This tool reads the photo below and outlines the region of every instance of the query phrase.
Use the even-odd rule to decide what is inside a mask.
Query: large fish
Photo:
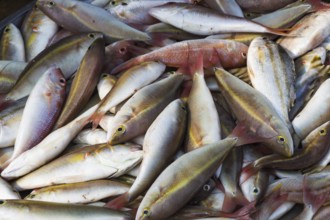
[[[257,90],[267,97],[283,121],[287,124],[288,128],[292,129],[291,123],[289,119],[289,111],[293,105],[295,98],[295,90],[294,86],[295,70],[294,62],[286,52],[286,51],[277,44],[266,38],[259,37],[254,39],[251,43],[248,51],[247,64],[249,76],[253,86]]]
[[[191,40],[183,41],[170,45],[166,46],[143,55],[138,56],[123,63],[113,69],[111,73],[113,74],[127,69],[142,62],[151,61],[159,61],[170,67],[188,67],[194,64],[200,53],[203,54],[203,62],[204,68],[208,68],[216,66],[222,66],[225,68],[233,68],[245,66],[248,47],[244,44],[229,40],[201,39],[197,40]]]
[[[246,129],[251,131],[254,135],[260,137],[259,142],[264,142],[269,148],[278,153],[288,157],[293,156],[293,141],[290,132],[286,125],[282,120],[269,100],[261,93],[250,86],[224,70],[218,67],[215,71],[216,78],[223,94],[232,111],[240,122],[246,126]]]
[[[65,97],[65,93],[66,81],[60,69],[52,67],[46,71],[36,84],[27,100],[23,113],[21,122],[18,131],[15,143],[14,150],[11,160],[13,160],[25,151],[33,147],[42,141],[52,130],[55,123],[59,116]]]
[[[239,17],[221,14],[214,11],[205,7],[188,4],[174,4],[170,4],[164,5],[150,9],[149,13],[156,18],[165,23],[172,25],[189,33],[200,35],[208,35],[224,33],[230,33],[234,32],[243,33],[269,33],[279,35],[287,35],[285,31],[264,26],[255,22]]]
[[[105,10],[96,6],[91,5],[87,3],[71,0],[55,0],[51,1],[45,0],[38,0],[37,5],[42,11],[52,19],[59,25],[71,31],[78,32],[86,32],[95,31],[103,33],[107,41],[111,42],[123,39],[140,40],[145,41],[150,40],[150,37],[145,33],[131,27],[124,23],[120,21]]]

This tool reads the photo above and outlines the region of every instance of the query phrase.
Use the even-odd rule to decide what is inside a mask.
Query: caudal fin
[[[113,75],[117,74],[118,73],[128,69],[136,65],[137,65],[142,62],[146,61],[145,59],[144,61],[142,57],[143,55],[136,57],[129,60],[121,64],[120,64],[112,70],[110,74]]]
[[[266,138],[261,137],[256,134],[257,133],[253,132],[248,128],[247,123],[243,122],[238,122],[237,126],[236,126],[232,132],[228,137],[237,137],[238,139],[236,146],[239,146],[249,144],[262,142],[266,140]]]
[[[92,116],[88,118],[86,122],[88,122],[86,123],[92,122],[92,126],[93,130],[97,128],[102,118],[105,114],[106,113],[102,112],[96,111]]]
[[[118,210],[124,208],[122,207],[126,206],[129,201],[129,195],[127,192],[118,197],[113,200],[112,200],[105,205],[105,207]]]

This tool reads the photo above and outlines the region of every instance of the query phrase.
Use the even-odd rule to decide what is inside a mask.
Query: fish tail
[[[123,208],[129,201],[129,195],[127,191],[126,193],[125,193],[118,197],[113,200],[109,201],[111,202],[106,203],[105,207],[118,210]]]
[[[110,74],[113,75],[118,74],[118,73],[128,69],[140,63],[141,62],[147,61],[148,60],[144,60],[141,56],[137,57],[136,57],[129,60],[117,66],[112,70]]]
[[[312,185],[313,185],[312,183],[308,183],[307,176],[304,176],[303,183],[303,201],[306,206],[309,206],[309,204],[312,208],[313,213],[316,213],[320,208],[327,200],[329,196],[330,192],[328,191],[325,192],[320,194],[315,192],[313,192]]]
[[[228,137],[231,137],[238,138],[238,140],[236,144],[236,146],[238,146],[255,143],[262,142],[266,140],[266,138],[263,138],[259,136],[255,133],[253,132],[247,127],[245,122],[239,122],[232,132]]]
[[[290,33],[292,30],[292,28],[273,28],[267,27],[267,29],[269,32],[269,33],[282,36],[293,37],[299,37],[299,35]]]
[[[243,168],[241,172],[240,185],[242,184],[252,176],[256,174],[259,170],[255,167],[254,168],[254,163],[251,163],[249,164]]]
[[[95,130],[99,124],[102,118],[105,114],[106,113],[102,112],[97,111],[88,119],[87,120],[88,124],[90,122],[92,122],[92,126],[93,130]]]
[[[258,210],[257,209],[255,206],[256,204],[255,202],[251,202],[236,211],[233,213],[222,213],[219,216],[226,218],[233,218],[241,220],[249,220],[253,219],[249,216]]]

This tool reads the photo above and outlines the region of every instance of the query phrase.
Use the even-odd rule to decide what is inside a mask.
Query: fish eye
[[[244,52],[241,53],[241,54],[243,58],[246,58],[247,56],[248,55]]]
[[[286,141],[284,137],[282,136],[277,136],[277,142],[280,144],[284,144]]]
[[[126,130],[124,125],[120,125],[117,129],[117,132],[120,133],[125,133]]]
[[[0,200],[0,205],[4,204],[6,202],[4,200]]]
[[[103,73],[102,78],[105,78],[109,76],[108,74],[104,74]]]
[[[126,53],[126,49],[127,48],[123,47],[119,49],[119,52],[123,54]]]
[[[111,1],[111,4],[114,5],[116,4],[116,1]]]
[[[95,35],[91,33],[87,35],[89,36],[87,37],[93,38],[91,39],[95,38]]]
[[[256,187],[254,187],[253,190],[253,194],[258,194],[259,193],[259,189]]]
[[[55,2],[51,1],[49,1],[48,4],[49,7],[52,7],[56,5]]]
[[[143,215],[148,217],[149,215],[150,217],[151,213],[148,209],[144,209],[143,211]]]
[[[122,6],[126,6],[129,5],[125,2],[122,2],[121,4]]]
[[[10,30],[9,26],[8,28],[7,26],[4,30],[5,33],[8,33]]]
[[[209,184],[205,184],[203,187],[203,190],[207,192],[211,189],[210,185]]]
[[[65,85],[65,81],[66,82],[64,78],[60,78],[59,81],[61,85]]]
[[[323,129],[319,131],[319,134],[322,136],[326,135],[326,133],[327,133],[325,129]]]

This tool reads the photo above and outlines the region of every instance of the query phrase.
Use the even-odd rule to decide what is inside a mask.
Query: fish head
[[[270,148],[274,151],[282,155],[287,157],[291,157],[293,154],[294,149],[292,137],[291,137],[290,133],[288,134],[285,132],[281,132],[279,131],[278,135],[274,137],[273,136],[270,140],[265,142],[268,146]]]
[[[66,83],[66,79],[65,79],[63,74],[60,68],[52,67],[48,70],[49,78],[48,77],[49,83],[54,90],[54,91],[59,93],[61,92],[65,92]]]
[[[122,124],[118,126],[117,127],[114,131],[112,135],[108,141],[109,144],[114,144],[122,142],[122,140],[125,136],[127,132],[127,128],[125,124]]]

